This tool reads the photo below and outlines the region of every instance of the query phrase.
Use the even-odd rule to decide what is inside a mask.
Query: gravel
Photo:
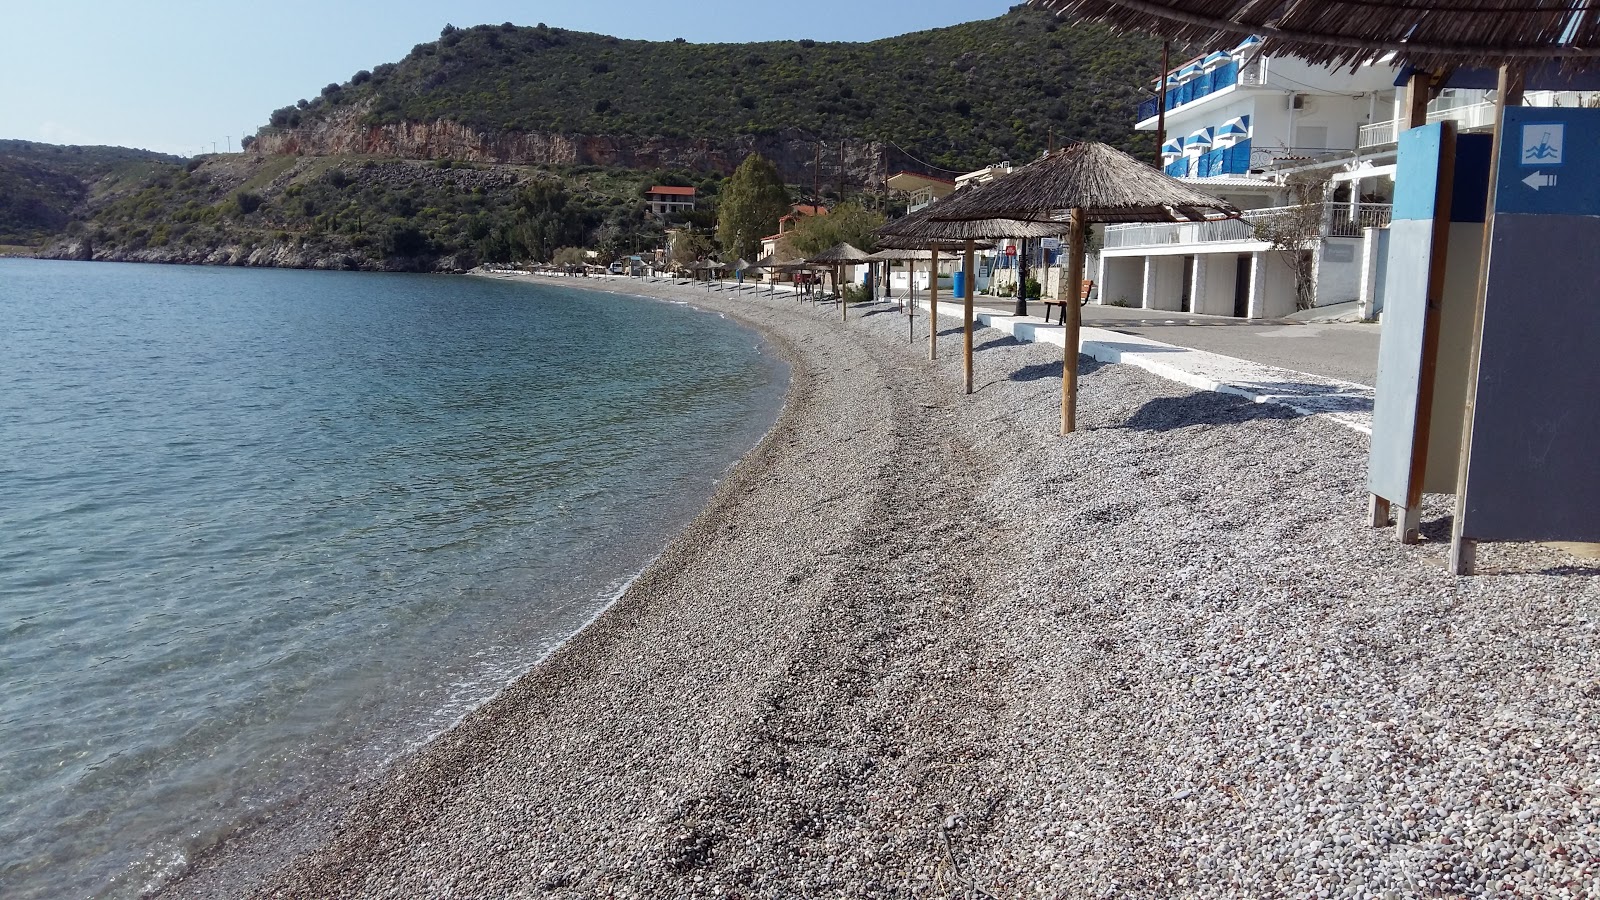
[[[774,429],[725,481],[706,510],[607,614],[457,727],[363,786],[327,839],[264,878],[229,878],[229,854],[171,893],[308,897],[521,896],[580,897],[1600,897],[1600,568],[1539,545],[1481,545],[1477,578],[1445,575],[1448,502],[1431,497],[1420,547],[1364,527],[1366,438],[1310,416],[1166,383],[1128,366],[1083,365],[1080,434],[1058,436],[1059,351],[980,330],[976,396],[960,395],[959,336],[943,336],[940,361],[926,360],[924,319],[910,345],[903,316],[883,304],[841,326],[836,307],[619,280],[598,286],[686,299],[759,327],[794,368],[789,402]]]

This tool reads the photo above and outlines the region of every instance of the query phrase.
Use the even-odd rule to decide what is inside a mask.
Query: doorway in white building
[[[1192,294],[1195,266],[1195,256],[1185,256],[1183,262],[1183,268],[1181,294],[1181,311],[1187,313],[1193,311],[1193,298]]]
[[[1247,254],[1240,254],[1237,258],[1234,285],[1233,310],[1233,317],[1247,318],[1249,313],[1250,280],[1252,271],[1252,257]]]

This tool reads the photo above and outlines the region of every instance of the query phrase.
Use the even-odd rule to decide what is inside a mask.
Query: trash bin
[[[964,270],[955,270],[953,278],[953,297],[965,297],[965,275]]]

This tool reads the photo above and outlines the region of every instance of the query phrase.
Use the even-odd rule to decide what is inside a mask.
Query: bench
[[[1050,322],[1051,308],[1057,306],[1061,307],[1061,322],[1064,326],[1065,310],[1065,302],[1060,299],[1045,299],[1041,301],[1045,308],[1045,320],[1047,324]],[[1088,301],[1095,282],[1085,279],[1082,284],[1082,290],[1079,305],[1086,305]]]

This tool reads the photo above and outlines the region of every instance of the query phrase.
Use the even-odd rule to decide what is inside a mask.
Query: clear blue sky
[[[0,67],[0,137],[55,143],[120,145],[188,155],[233,143],[265,122],[271,110],[317,94],[329,82],[344,82],[356,71],[401,59],[415,44],[436,39],[442,26],[510,22],[605,33],[627,38],[721,42],[794,39],[867,40],[1001,15],[1017,0],[688,0],[680,3],[663,0],[454,0],[271,0],[265,3],[221,3],[192,0],[10,0],[3,4],[5,35]]]

